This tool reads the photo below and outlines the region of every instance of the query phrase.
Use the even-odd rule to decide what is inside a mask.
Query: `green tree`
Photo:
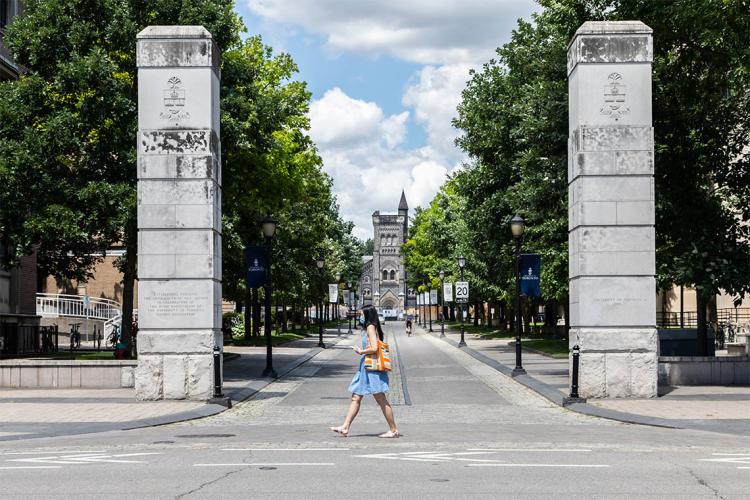
[[[238,301],[244,297],[243,248],[261,241],[258,219],[271,212],[280,220],[273,272],[281,295],[310,298],[313,254],[329,239],[338,244],[347,238],[331,194],[331,181],[321,170],[322,162],[306,132],[310,95],[303,82],[292,79],[298,69],[288,54],[275,55],[257,36],[240,41],[243,25],[234,12],[233,0],[65,0],[28,0],[23,14],[10,26],[6,40],[17,61],[29,70],[19,81],[0,84],[0,180],[5,186],[0,192],[0,230],[4,242],[12,242],[18,256],[36,250],[41,273],[85,280],[98,259],[115,242],[123,242],[127,250],[120,264],[125,278],[123,333],[129,333],[134,281],[137,275],[136,173],[137,91],[135,56],[135,35],[148,25],[205,25],[222,50],[221,117],[222,134],[224,281],[227,297]],[[342,250],[342,260],[351,260],[350,252]]]

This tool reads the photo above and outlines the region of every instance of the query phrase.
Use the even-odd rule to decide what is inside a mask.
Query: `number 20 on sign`
[[[455,287],[456,302],[468,302],[469,294],[469,282],[456,282]]]

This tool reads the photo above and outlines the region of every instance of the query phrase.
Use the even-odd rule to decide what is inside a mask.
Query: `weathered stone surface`
[[[583,276],[570,280],[570,292],[571,326],[576,327],[618,326],[623,327],[638,326],[649,327],[655,325],[655,280],[653,276],[601,276]]]
[[[150,355],[141,352],[139,347],[138,365],[135,371],[135,380],[136,398],[143,400],[157,400],[163,398],[163,376],[162,355]]]
[[[177,355],[163,355],[163,368],[164,374],[163,391],[165,399],[184,399],[188,397],[187,384],[187,379],[189,375],[187,367],[187,356],[181,354]]]
[[[140,156],[138,160],[138,179],[164,179],[168,180],[179,179],[212,179],[218,182],[220,170],[215,157],[210,155],[148,155]]]
[[[190,355],[187,360],[188,368],[187,389],[189,399],[203,400],[211,398],[213,394],[214,377],[213,376],[213,360],[212,355]],[[222,365],[221,373],[223,373],[223,361],[220,361]]]
[[[573,152],[621,151],[653,151],[653,127],[613,126],[603,126],[597,127],[583,126],[573,132]]]
[[[571,350],[574,345],[578,345],[582,352],[655,352],[658,340],[657,330],[652,328],[597,327],[599,328],[576,328],[571,330],[569,343]]]
[[[149,26],[137,35],[136,63],[139,69],[154,67],[209,67],[218,74],[220,65],[219,49],[213,40],[210,32],[201,26]]]
[[[153,155],[195,155],[218,154],[219,146],[219,141],[217,136],[209,130],[140,130],[139,135],[139,153]]]
[[[210,329],[204,330],[192,330],[188,331],[180,330],[171,330],[143,331],[139,332],[138,339],[139,347],[144,352],[158,352],[164,354],[203,354],[212,353],[214,345],[221,346],[223,342],[221,333]]]
[[[579,63],[616,63],[639,62],[649,63],[653,61],[653,44],[651,34],[653,30],[639,21],[620,21],[618,22],[586,22],[577,31],[568,48],[568,72],[572,71]]]

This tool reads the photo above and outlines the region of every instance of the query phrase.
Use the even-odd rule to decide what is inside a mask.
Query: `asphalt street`
[[[386,327],[396,359],[390,394],[402,438],[391,440],[376,437],[387,428],[377,405],[368,397],[347,439],[333,434],[327,428],[341,423],[350,397],[345,391],[359,361],[349,346],[359,341],[359,333],[324,351],[246,401],[223,413],[182,423],[125,431],[0,442],[0,497],[5,498],[326,498],[632,498],[637,497],[750,498],[750,437],[626,424],[582,415],[562,409],[459,350],[426,334],[405,337],[398,323]]]

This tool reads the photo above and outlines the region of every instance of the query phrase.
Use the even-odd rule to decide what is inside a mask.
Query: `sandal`
[[[378,435],[379,438],[398,438],[402,436],[402,434],[398,431],[389,431],[382,434]]]
[[[348,435],[348,430],[346,431],[344,431],[342,427],[330,427],[330,430],[336,433],[341,435],[343,437],[347,437]]]

